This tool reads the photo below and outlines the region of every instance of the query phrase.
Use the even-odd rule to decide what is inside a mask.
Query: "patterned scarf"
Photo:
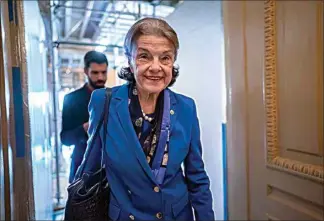
[[[165,93],[161,92],[158,98],[155,110],[155,112],[146,115],[154,119],[150,122],[146,120],[145,121],[142,111],[138,97],[137,92],[135,85],[131,84],[129,86],[129,109],[132,122],[136,133],[140,143],[142,147],[148,163],[150,167],[152,167],[152,163],[155,156],[156,149],[158,145],[159,140],[158,140],[160,133],[162,120],[164,100],[164,94]],[[168,159],[168,145],[165,146],[163,158],[161,165],[161,167],[166,167]]]

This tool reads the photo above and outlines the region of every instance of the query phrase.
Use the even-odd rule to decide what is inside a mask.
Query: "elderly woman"
[[[128,81],[127,84],[113,88],[110,102],[106,143],[102,145],[102,136],[93,148],[93,153],[83,171],[93,172],[98,168],[101,148],[104,148],[104,159],[108,181],[111,188],[109,210],[109,217],[114,220],[193,220],[193,207],[196,220],[214,220],[214,213],[212,207],[212,199],[209,179],[204,168],[200,138],[200,132],[195,103],[191,98],[173,92],[168,88],[174,84],[178,75],[178,70],[174,65],[178,52],[179,44],[176,32],[163,20],[154,18],[145,18],[136,22],[127,33],[124,44],[125,53],[127,57],[129,66],[120,72],[120,77]],[[93,92],[89,106],[90,116],[90,126],[88,132],[91,138],[104,107],[105,89],[100,89]],[[180,165],[184,164],[184,173]]]

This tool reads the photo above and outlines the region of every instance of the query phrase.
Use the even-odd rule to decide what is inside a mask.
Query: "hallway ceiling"
[[[96,43],[102,45],[109,45],[107,49],[109,50],[112,46],[117,46],[121,47],[123,44],[123,39],[127,31],[134,22],[140,18],[147,16],[154,17],[165,17],[172,13],[176,5],[180,2],[179,0],[165,1],[157,0],[135,1],[108,1],[86,0],[82,1],[76,0],[61,0],[53,5],[55,18],[59,20],[58,33],[60,42],[79,44],[85,43],[90,44]],[[101,51],[106,48],[101,46]]]

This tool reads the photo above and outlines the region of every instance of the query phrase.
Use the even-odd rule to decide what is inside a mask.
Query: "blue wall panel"
[[[21,80],[21,72],[19,67],[12,67],[13,81],[13,96],[14,110],[15,128],[15,132],[16,152],[16,157],[24,157],[25,155],[25,132],[24,127],[23,106],[23,98]]]

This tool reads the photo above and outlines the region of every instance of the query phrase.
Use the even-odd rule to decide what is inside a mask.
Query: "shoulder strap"
[[[108,121],[109,113],[109,109],[111,97],[112,92],[111,88],[106,88],[106,95],[104,112],[103,117],[104,125],[103,132],[104,130],[103,136],[103,140],[101,155],[101,169],[104,165],[104,148],[106,144],[107,131]]]
[[[106,88],[105,93],[104,109],[103,110],[101,114],[100,119],[95,129],[94,135],[91,138],[85,152],[82,163],[77,170],[74,180],[75,180],[82,176],[85,166],[88,160],[90,154],[93,148],[93,146],[99,134],[101,126],[104,124],[104,135],[103,139],[105,144],[106,142],[106,138],[108,121],[109,111],[109,107],[111,98],[112,90],[111,88]],[[101,167],[103,167],[103,157],[104,149],[102,146],[101,157]]]

